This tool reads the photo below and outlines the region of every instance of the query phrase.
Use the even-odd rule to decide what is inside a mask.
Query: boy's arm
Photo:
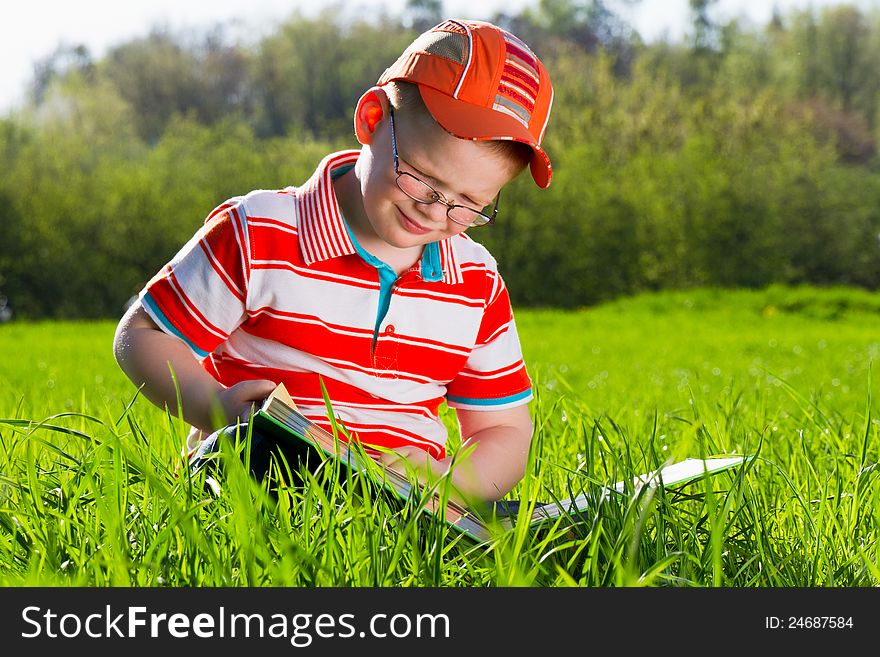
[[[456,410],[460,425],[464,450],[474,445],[473,451],[461,464],[457,464],[452,474],[453,482],[465,493],[469,492],[486,501],[500,499],[524,477],[533,431],[533,426],[527,404],[508,409],[491,411]]]
[[[139,301],[132,305],[118,324],[114,340],[114,354],[120,367],[136,386],[142,386],[142,392],[149,400],[161,408],[168,408],[171,413],[177,414],[177,388],[179,388],[183,417],[190,424],[209,433],[219,427],[218,423],[226,424],[248,416],[252,405],[260,402],[274,389],[275,383],[266,380],[244,381],[226,389],[204,369],[186,345],[179,339],[162,331],[149,316]],[[171,373],[172,368],[177,381],[177,387]],[[219,417],[215,417],[215,408],[219,411]]]
[[[533,427],[527,404],[508,409],[493,411],[479,411],[456,409],[463,438],[463,451],[467,452],[466,458],[455,461],[451,474],[452,484],[465,498],[489,501],[500,499],[518,483],[524,475],[533,431]],[[395,449],[395,454],[385,454],[382,459],[386,464],[392,464],[401,457],[417,468],[425,468],[434,476],[443,475],[453,465],[451,456],[439,461],[432,458],[421,448],[407,446]]]

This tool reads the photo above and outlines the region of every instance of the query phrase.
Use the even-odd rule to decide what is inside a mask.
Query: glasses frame
[[[447,207],[446,214],[448,219],[459,225],[470,227],[480,227],[494,224],[498,211],[500,192],[495,197],[493,210],[491,216],[481,211],[469,206],[449,202],[443,195],[426,182],[411,173],[399,171],[399,157],[397,148],[393,109],[389,106],[389,114],[391,130],[391,140],[394,170],[396,175],[395,181],[399,189],[411,199],[417,203],[425,205],[431,205],[438,202]],[[405,190],[399,181],[404,177],[411,178],[423,186],[434,196],[433,200],[426,200],[417,198]],[[462,208],[475,214],[475,220],[470,223],[465,223],[454,218],[450,213],[454,208]]]

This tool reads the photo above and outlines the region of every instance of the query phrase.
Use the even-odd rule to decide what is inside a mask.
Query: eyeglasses
[[[394,170],[397,175],[396,183],[400,190],[410,198],[418,203],[428,205],[439,202],[447,207],[446,213],[448,218],[457,224],[469,227],[474,226],[492,225],[497,215],[500,196],[500,190],[496,197],[491,215],[467,206],[449,202],[443,195],[428,184],[410,173],[399,171],[399,159],[396,142],[393,110],[389,109],[389,113],[391,129],[391,138]]]

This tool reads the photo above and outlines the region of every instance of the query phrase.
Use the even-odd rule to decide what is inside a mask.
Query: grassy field
[[[180,448],[187,427],[137,397],[110,353],[114,323],[12,323],[0,326],[0,581],[7,585],[570,586],[870,586],[880,584],[877,463],[880,444],[872,365],[880,352],[880,297],[861,291],[772,288],[760,291],[696,291],[646,295],[576,312],[519,310],[517,324],[538,397],[531,407],[538,427],[530,473],[511,495],[532,501],[563,497],[652,470],[666,461],[711,455],[757,454],[752,466],[668,490],[627,490],[624,495],[600,496],[579,522],[501,533],[490,544],[476,545],[413,507],[401,509],[374,495],[370,482],[361,481],[350,491],[330,483],[268,492],[248,479],[236,462],[226,468],[224,495],[216,499],[181,467]]]

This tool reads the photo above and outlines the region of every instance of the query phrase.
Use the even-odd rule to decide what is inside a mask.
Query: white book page
[[[665,466],[655,471],[637,476],[633,479],[632,484],[636,491],[645,486],[657,486],[661,484],[666,487],[686,482],[716,472],[729,469],[744,462],[747,457],[740,457],[697,459],[691,458]],[[530,521],[537,521],[571,513],[586,509],[597,493],[585,493],[572,499],[563,500],[536,508]],[[622,481],[608,488],[620,493],[626,489],[626,482]]]

